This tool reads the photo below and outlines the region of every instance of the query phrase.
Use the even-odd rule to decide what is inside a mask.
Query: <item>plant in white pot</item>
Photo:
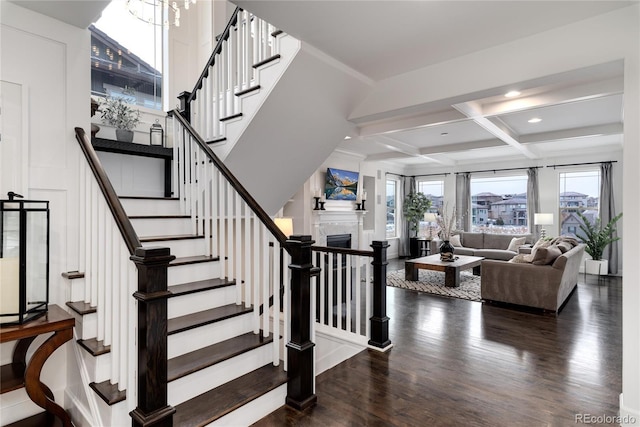
[[[129,142],[133,142],[133,130],[140,121],[140,111],[131,107],[130,103],[123,98],[107,96],[101,103],[100,107],[102,122],[116,128],[116,138],[118,141]]]
[[[615,225],[622,215],[621,213],[613,218],[603,227],[601,223],[600,218],[596,218],[594,224],[581,212],[576,212],[583,223],[579,226],[583,234],[578,236],[586,246],[585,252],[590,255],[592,259],[586,261],[585,265],[586,273],[589,274],[604,275],[608,274],[608,260],[602,258],[604,250],[608,245],[621,239],[613,236],[616,230]]]

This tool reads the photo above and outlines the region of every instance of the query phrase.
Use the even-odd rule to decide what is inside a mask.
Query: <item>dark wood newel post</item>
[[[310,236],[293,235],[286,243],[291,255],[291,263],[289,267],[291,271],[291,332],[290,341],[287,345],[288,369],[289,378],[287,386],[286,404],[296,409],[301,410],[314,405],[317,401],[317,397],[314,393],[314,344],[311,340],[311,289],[312,262],[311,247],[314,242]]]
[[[385,349],[391,345],[389,337],[389,318],[386,314],[386,293],[387,261],[387,249],[390,245],[385,241],[373,241],[371,246],[374,253],[372,265],[373,265],[373,313],[370,319],[371,331],[371,338],[368,343],[369,345],[383,349]]]
[[[191,117],[190,104],[187,99],[191,96],[191,92],[185,91],[181,93],[177,97],[180,101],[180,108],[179,108],[181,115],[190,123],[191,121]]]
[[[169,427],[173,425],[173,415],[176,409],[168,405],[167,390],[167,319],[168,277],[167,270],[169,262],[176,258],[170,252],[170,248],[147,248],[137,247],[131,258],[137,266],[138,274],[138,291],[133,295],[138,301],[138,362],[137,366],[138,378],[138,401],[136,409],[131,412],[132,426],[140,426]]]

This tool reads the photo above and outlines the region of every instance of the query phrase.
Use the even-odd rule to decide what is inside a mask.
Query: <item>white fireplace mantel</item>
[[[359,250],[361,242],[364,242],[363,235],[363,217],[368,212],[364,210],[328,209],[326,210],[313,210],[313,238],[318,246],[326,246],[326,236],[336,234],[352,234],[352,247]]]

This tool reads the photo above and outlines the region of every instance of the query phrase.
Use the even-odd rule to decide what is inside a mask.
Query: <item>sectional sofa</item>
[[[454,245],[454,255],[466,255],[483,257],[488,259],[508,261],[518,254],[518,245],[513,246],[510,251],[509,246],[514,238],[524,239],[523,244],[533,244],[533,234],[521,234],[517,235],[468,232],[459,232],[461,246]],[[430,242],[430,253],[435,254],[439,253],[439,247],[442,241],[438,239],[435,239]]]

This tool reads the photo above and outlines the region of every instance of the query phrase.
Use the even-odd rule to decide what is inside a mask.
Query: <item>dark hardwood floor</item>
[[[608,277],[598,282],[595,277],[580,275],[578,288],[557,317],[519,311],[480,303],[429,295],[388,287],[388,314],[390,318],[390,335],[394,346],[388,353],[366,350],[319,376],[316,383],[317,405],[302,412],[286,407],[281,408],[254,425],[261,426],[575,426],[578,414],[616,416],[618,411],[621,382],[622,282],[620,278]],[[393,260],[388,270],[402,269],[403,263]]]

